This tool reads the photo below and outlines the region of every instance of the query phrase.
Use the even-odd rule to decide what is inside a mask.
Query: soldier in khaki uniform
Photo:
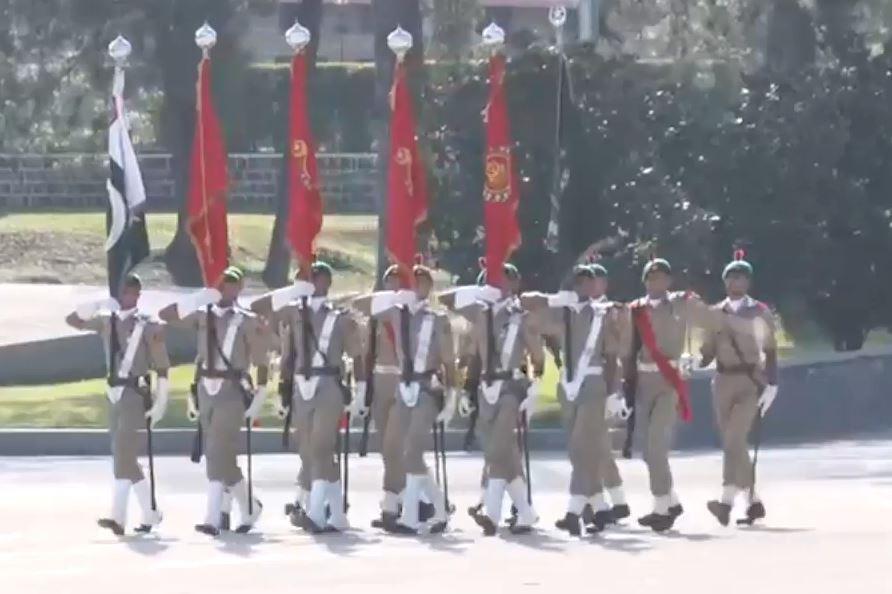
[[[478,399],[480,428],[484,438],[484,510],[473,515],[486,535],[494,535],[501,520],[503,496],[507,492],[517,513],[509,527],[514,534],[529,533],[538,518],[527,498],[527,487],[523,475],[522,458],[515,434],[519,420],[528,420],[533,413],[540,389],[539,382],[544,369],[544,355],[541,335],[531,320],[532,316],[522,308],[518,297],[520,274],[516,267],[507,263],[504,267],[505,287],[501,290],[491,286],[462,287],[452,293],[441,296],[441,301],[471,322],[471,339],[468,343],[469,350],[461,359],[479,362],[479,369],[471,371],[480,375]],[[470,413],[472,405],[468,396],[463,395],[458,409],[464,416]],[[527,358],[531,361],[535,380],[531,383],[527,375]]]
[[[248,488],[237,460],[241,445],[241,428],[258,417],[265,399],[268,374],[269,339],[266,327],[256,315],[238,305],[237,300],[243,285],[243,274],[236,266],[224,270],[218,289],[208,288],[187,296],[158,313],[165,321],[187,325],[197,331],[198,363],[199,421],[204,429],[206,470],[208,480],[207,507],[204,521],[194,527],[202,533],[217,537],[221,528],[223,492],[229,490],[239,507],[242,521],[236,532],[247,533],[261,515],[263,506],[256,497],[249,498]],[[257,368],[257,388],[253,387],[249,372],[252,364]],[[190,416],[195,416],[194,404],[189,399]]]
[[[708,502],[708,509],[723,526],[727,525],[736,496],[745,491],[748,501],[746,519],[740,522],[748,524],[765,517],[765,508],[754,488],[753,466],[748,452],[747,435],[757,415],[764,416],[776,397],[778,374],[774,316],[766,305],[750,297],[748,293],[753,270],[751,264],[743,259],[743,252],[737,251],[734,260],[725,267],[723,274],[727,295],[726,299],[710,308],[713,315],[702,349],[704,365],[716,359],[717,373],[712,381],[713,403],[724,450],[723,465],[723,491],[720,499]]]
[[[574,268],[573,291],[563,291],[555,295],[525,294],[521,300],[525,309],[538,314],[541,332],[559,337],[563,345],[563,364],[558,392],[569,434],[569,452],[572,469],[569,501],[565,517],[556,523],[557,528],[579,536],[584,513],[589,505],[593,513],[586,513],[589,532],[600,532],[612,519],[609,506],[606,502],[603,491],[605,461],[609,453],[604,450],[607,443],[606,404],[609,387],[615,385],[622,339],[623,306],[612,302],[595,303],[589,297],[596,273],[588,266],[580,265]]]
[[[138,462],[138,456],[143,451],[145,442],[146,418],[153,426],[164,416],[168,401],[168,384],[167,373],[170,365],[165,343],[164,325],[159,320],[138,311],[138,302],[141,291],[141,280],[133,273],[125,279],[119,300],[109,299],[83,304],[66,318],[66,323],[79,330],[90,330],[98,333],[102,338],[108,366],[108,384],[107,393],[110,403],[110,426],[114,479],[114,488],[110,516],[99,520],[99,525],[119,536],[124,534],[131,487],[142,510],[141,523],[135,530],[140,533],[147,533],[162,520],[162,513],[152,507],[151,488]],[[158,377],[153,399],[150,391],[149,370],[155,370]]]
[[[683,384],[680,373],[687,332],[692,324],[704,325],[708,317],[708,309],[695,293],[687,292],[669,292],[672,281],[672,268],[668,261],[656,257],[644,267],[642,278],[648,294],[631,304],[633,338],[624,358],[624,371],[627,381],[626,390],[634,393],[634,404],[638,430],[644,435],[644,459],[648,468],[651,492],[654,498],[654,511],[638,519],[639,524],[660,532],[668,530],[684,511],[673,487],[673,481],[668,459],[674,427],[679,416],[679,408],[684,409],[686,402],[686,391],[679,392],[678,386]],[[633,319],[639,312],[649,320],[657,351],[664,359],[670,372],[669,377],[663,374],[651,349],[643,339]]]
[[[396,329],[391,320],[379,320],[372,316],[392,306],[399,286],[398,267],[390,266],[383,275],[384,291],[360,297],[353,301],[352,307],[365,316],[370,318],[366,351],[367,364],[373,365],[373,377],[371,414],[376,432],[379,436],[383,466],[383,496],[380,502],[381,517],[372,522],[372,527],[379,528],[395,524],[400,514],[403,491],[405,487],[405,471],[402,464],[403,450],[402,438],[403,434],[399,427],[397,404],[397,388],[401,372],[396,350]],[[364,417],[370,412],[365,410],[366,386],[362,386],[362,393],[357,394],[354,412],[355,416]],[[421,502],[420,519],[427,520],[434,512],[429,503]],[[376,341],[374,347],[374,361],[371,361],[372,351],[372,340]]]
[[[254,303],[252,309],[263,312],[270,309],[276,326],[284,329],[282,360],[293,361],[293,382],[295,390],[292,402],[303,480],[310,485],[308,502],[304,510],[296,509],[291,521],[308,532],[316,534],[349,529],[337,459],[340,422],[353,396],[344,382],[345,373],[343,362],[344,354],[352,358],[353,370],[357,377],[364,377],[363,344],[359,326],[351,313],[333,306],[328,297],[333,271],[327,263],[316,261],[311,268],[312,289],[303,281]],[[360,381],[358,391],[365,391]]]
[[[398,521],[384,528],[392,532],[406,534],[417,534],[425,530],[434,533],[443,532],[447,527],[448,513],[444,493],[435,482],[424,459],[434,423],[447,425],[454,415],[457,397],[456,388],[455,350],[450,322],[445,314],[431,310],[428,301],[433,284],[432,273],[426,266],[416,265],[413,269],[415,291],[398,290],[391,306],[374,315],[380,320],[390,322],[395,330],[396,349],[400,370],[396,410],[396,416],[388,420],[388,428],[401,433],[393,437],[402,443],[402,464],[407,476],[401,513]],[[434,515],[427,523],[419,518],[419,504],[424,496],[434,505]]]

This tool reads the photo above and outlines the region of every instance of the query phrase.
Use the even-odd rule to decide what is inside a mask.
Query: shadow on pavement
[[[219,550],[224,553],[245,557],[249,557],[255,553],[255,549],[258,545],[273,544],[281,543],[282,541],[276,538],[267,538],[264,534],[260,533],[237,534],[230,532],[223,532],[215,541],[221,544]]]
[[[161,553],[168,549],[171,543],[178,543],[180,539],[168,538],[163,538],[154,535],[140,536],[133,536],[125,537],[123,540],[128,547],[133,551],[141,555],[148,556],[153,556]]]
[[[567,542],[565,539],[556,538],[547,532],[540,529],[536,529],[528,534],[513,535],[509,530],[503,530],[499,532],[499,538],[506,542],[539,550],[549,552],[564,552]]]
[[[351,555],[360,547],[380,544],[383,540],[379,537],[365,537],[361,531],[355,530],[345,532],[314,535],[309,535],[314,542],[327,548],[330,552],[342,555]]]

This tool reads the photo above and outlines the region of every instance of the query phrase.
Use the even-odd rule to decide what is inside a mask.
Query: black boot
[[[672,516],[673,520],[678,518],[683,514],[684,510],[680,503],[669,507],[669,515]]]
[[[386,532],[393,534],[404,535],[417,535],[418,531],[403,524],[395,520],[390,524],[385,524],[384,528]]]
[[[494,522],[486,514],[481,512],[475,515],[474,518],[475,523],[482,528],[485,536],[493,536],[497,533],[497,528]]]
[[[599,510],[593,514],[591,521],[587,524],[586,531],[590,534],[595,534],[604,530],[606,526],[612,522],[613,518],[612,514],[610,510]]]
[[[433,517],[435,513],[435,508],[433,504],[421,501],[423,502],[419,502],[419,511],[418,513],[419,521],[423,523]]]
[[[125,531],[124,532],[124,527],[119,524],[113,519],[104,518],[97,521],[100,527],[107,529],[117,536],[123,536]]]
[[[209,524],[199,524],[195,526],[195,530],[200,533],[210,536],[215,537],[219,536],[219,529]]]
[[[615,523],[630,516],[630,508],[628,504],[621,504],[617,505],[614,505],[611,509],[612,522]]]
[[[670,515],[658,514],[653,512],[638,519],[639,525],[650,528],[656,532],[664,532],[670,529],[674,523],[674,518]]]
[[[229,531],[231,528],[231,520],[230,513],[226,512],[222,512],[221,515],[220,531]]]
[[[473,506],[467,508],[467,512],[469,516],[473,519],[480,513],[482,513],[483,507],[483,503],[478,503],[477,505]]]
[[[581,532],[580,525],[581,516],[567,511],[565,517],[555,522],[556,528],[567,532],[572,536],[580,536]]]
[[[719,522],[723,526],[728,526],[730,519],[731,505],[726,504],[716,500],[712,500],[707,503],[707,507],[710,512]]]
[[[429,530],[429,534],[441,534],[445,532],[447,527],[447,521],[441,521],[443,522],[438,522],[432,525]]]
[[[382,511],[381,517],[376,519],[371,522],[371,527],[379,529],[385,529],[389,525],[395,524],[400,514],[390,512],[386,512]]]
[[[757,520],[765,518],[766,512],[764,505],[759,501],[755,501],[750,504],[746,513],[746,517],[737,520],[737,525],[743,525],[750,526],[754,524]]]
[[[246,534],[250,531],[254,524],[242,524],[236,528],[235,532],[238,534]],[[262,512],[263,506],[259,499],[254,499],[253,506],[257,508],[257,518]]]

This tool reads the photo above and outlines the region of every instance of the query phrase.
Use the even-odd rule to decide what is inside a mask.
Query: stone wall
[[[102,208],[106,203],[107,156],[95,154],[58,154],[54,155],[0,154],[0,209],[61,208]],[[361,153],[356,154],[321,154],[318,158],[327,212],[375,212],[376,155]],[[229,171],[231,181],[230,206],[233,210],[272,211],[277,200],[282,167],[280,154],[230,154]],[[150,210],[172,210],[177,206],[170,154],[146,153],[139,156]]]

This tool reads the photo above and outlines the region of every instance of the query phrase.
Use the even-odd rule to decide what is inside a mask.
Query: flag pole
[[[548,18],[555,30],[558,70],[557,74],[556,111],[554,143],[554,154],[552,188],[550,195],[550,214],[546,237],[546,249],[553,254],[559,253],[560,211],[560,202],[562,190],[561,152],[562,96],[564,69],[563,29],[567,16],[567,9],[562,6],[556,6],[549,9]]]

